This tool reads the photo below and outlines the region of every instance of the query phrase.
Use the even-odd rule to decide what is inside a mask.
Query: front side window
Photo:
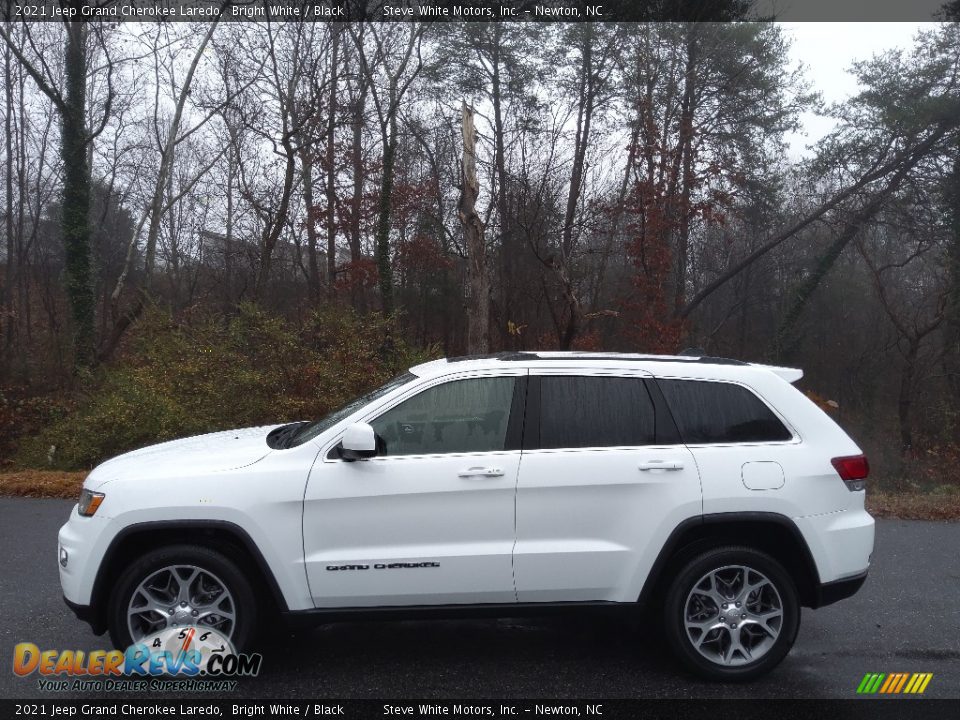
[[[720,382],[658,379],[658,383],[674,416],[684,442],[690,444],[715,443],[721,444],[784,441],[792,439],[792,434],[769,408],[754,393],[739,385]]]
[[[540,422],[540,448],[554,448],[614,447],[650,445],[655,443],[655,416],[654,407],[643,379],[630,377],[583,376],[543,376],[540,380],[541,385]]]
[[[490,452],[504,450],[515,381],[513,377],[460,379],[431,387],[385,412],[370,423],[377,435],[380,448],[378,455],[394,456],[451,453]]]

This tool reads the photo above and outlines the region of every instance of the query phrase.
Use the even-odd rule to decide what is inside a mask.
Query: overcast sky
[[[848,71],[853,61],[868,58],[875,54],[894,47],[909,48],[912,44],[912,39],[917,31],[935,24],[914,22],[890,23],[828,23],[801,22],[782,24],[793,41],[791,52],[794,63],[801,62],[806,66],[806,76],[827,103],[839,101],[857,92],[858,86],[856,80]],[[835,124],[832,119],[805,113],[803,117],[806,135],[790,136],[791,155],[798,157],[808,154],[805,147],[829,132]]]

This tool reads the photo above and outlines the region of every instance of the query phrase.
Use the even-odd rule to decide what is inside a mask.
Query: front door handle
[[[501,468],[489,467],[472,467],[458,472],[458,477],[462,478],[475,477],[502,477],[505,473]]]
[[[650,460],[639,464],[638,469],[642,471],[659,470],[666,470],[675,471],[683,469],[684,465],[681,461]]]

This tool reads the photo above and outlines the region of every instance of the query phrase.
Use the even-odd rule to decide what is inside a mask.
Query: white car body
[[[100,632],[105,627],[98,610],[111,577],[108,558],[131,533],[162,527],[187,536],[196,528],[217,528],[239,533],[274,593],[281,609],[291,613],[345,609],[567,603],[637,603],[662,567],[679,532],[726,519],[778,524],[804,548],[810,576],[804,603],[815,606],[853,593],[864,580],[873,546],[874,522],[864,508],[864,492],[847,489],[830,460],[862,452],[836,424],[791,384],[803,374],[796,370],[687,357],[542,353],[432,362],[412,368],[410,381],[356,410],[314,438],[289,449],[270,449],[264,438],[273,426],[210,434],[149,447],[108,460],[90,473],[83,487],[106,496],[93,517],[82,517],[76,507],[59,534],[61,583],[66,601]],[[789,430],[790,439],[761,443],[656,445],[563,449],[518,448],[493,452],[385,456],[347,463],[334,452],[348,427],[368,421],[429,387],[462,379],[487,377],[544,378],[552,375],[704,381],[739,384],[761,399]]]

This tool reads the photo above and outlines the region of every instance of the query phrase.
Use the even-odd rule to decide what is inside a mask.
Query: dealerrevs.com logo
[[[229,640],[214,630],[200,627],[167,629],[133,644],[125,650],[42,650],[34,643],[24,642],[14,647],[13,673],[21,677],[38,676],[38,689],[45,691],[196,691],[223,692],[235,689],[238,677],[252,677],[259,674],[262,662],[262,654],[236,653]]]

